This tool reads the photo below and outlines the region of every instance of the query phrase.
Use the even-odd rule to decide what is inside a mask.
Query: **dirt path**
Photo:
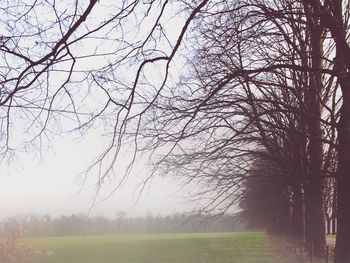
[[[300,256],[297,255],[289,244],[280,239],[275,237],[271,237],[270,239],[271,239],[272,246],[275,251],[276,254],[280,255],[281,259],[280,263],[300,263],[302,262]]]
[[[270,237],[272,243],[272,247],[276,250],[275,253],[281,255],[281,263],[299,263],[303,262],[300,257],[295,252],[291,246],[287,243],[280,239],[275,237]],[[326,237],[327,245],[330,246],[330,250],[334,250],[336,240],[335,236],[328,236]]]

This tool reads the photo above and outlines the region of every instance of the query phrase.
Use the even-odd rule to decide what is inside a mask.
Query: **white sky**
[[[0,169],[0,219],[5,217],[31,213],[40,214],[49,214],[55,217],[64,214],[68,215],[74,213],[88,213],[93,203],[94,191],[93,183],[97,179],[93,177],[81,188],[81,180],[77,180],[77,175],[84,170],[92,159],[97,153],[98,148],[102,141],[99,135],[95,133],[84,139],[76,141],[58,137],[52,142],[54,150],[44,153],[45,157],[40,162],[39,158],[27,153],[19,154],[17,159],[8,164],[1,164]],[[135,189],[142,179],[141,170],[146,168],[140,162],[135,168],[127,183],[111,197],[91,210],[91,215],[103,215],[113,218],[118,210],[125,210],[129,216],[140,216],[145,215],[149,212],[155,215],[162,215],[191,210],[196,206],[188,202],[183,197],[187,194],[186,190],[181,190],[171,178],[154,178],[149,189],[145,190],[137,203],[138,193]],[[107,188],[101,194],[107,194]]]
[[[105,144],[97,131],[91,133],[84,139],[75,140],[67,137],[56,137],[52,142],[52,151],[44,152],[42,160],[37,157],[38,153],[18,153],[18,158],[8,163],[0,163],[0,218],[30,213],[43,214],[49,214],[53,216],[59,216],[63,214],[82,213],[87,213],[93,202],[94,190],[92,184],[97,181],[93,176],[84,186],[80,192],[80,180],[76,181],[76,176],[85,169],[100,152]],[[136,186],[142,179],[144,166],[142,162],[137,164],[126,185],[107,200],[93,209],[90,214],[101,214],[111,217],[119,210],[125,210],[130,216],[144,215],[148,212],[161,215],[191,210],[196,206],[192,203],[188,203],[183,197],[187,193],[183,190],[176,192],[180,189],[172,178],[154,178],[150,190],[144,192],[141,199],[135,204],[138,195],[135,191]],[[181,29],[178,25],[184,24],[184,17],[176,15],[170,4],[167,10],[169,19],[165,18],[169,33],[168,38],[172,40],[177,38]],[[103,19],[109,1],[104,1],[105,5],[98,5],[94,10],[92,17]],[[12,135],[12,145],[21,144],[19,138],[23,136],[23,130],[19,128]],[[145,27],[153,25],[146,20],[141,24]],[[89,48],[85,40],[84,50]],[[92,65],[84,60],[85,65]],[[94,57],[94,65],[98,64]],[[149,16],[150,21],[155,17]],[[107,190],[102,194],[108,194]],[[94,48],[96,43],[92,42]],[[141,33],[143,28],[139,28]]]

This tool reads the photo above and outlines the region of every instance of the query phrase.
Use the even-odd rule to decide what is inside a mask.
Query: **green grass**
[[[278,263],[282,262],[280,256],[276,254],[276,249],[272,247],[269,237],[262,233],[204,233],[202,234],[172,234],[150,235],[98,236],[66,237],[59,237],[28,239],[25,241],[36,248],[53,250],[55,254],[49,257],[43,256],[37,258],[33,258],[29,263],[123,263]]]

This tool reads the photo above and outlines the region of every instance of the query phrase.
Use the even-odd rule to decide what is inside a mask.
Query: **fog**
[[[110,185],[100,189],[99,197],[96,205],[95,198],[96,189],[95,185],[97,178],[92,175],[83,183],[82,173],[99,153],[103,140],[96,132],[84,138],[57,137],[51,140],[52,148],[42,151],[40,157],[39,153],[23,152],[17,154],[7,162],[2,163],[0,173],[0,218],[8,217],[23,214],[48,214],[55,217],[80,213],[93,215],[102,215],[108,217],[114,217],[117,211],[123,210],[130,216],[142,216],[147,214],[164,215],[196,209],[195,204],[182,197],[189,195],[189,190],[182,189],[172,178],[155,176],[152,181],[142,192],[140,197],[140,185],[148,172],[145,158],[136,163],[132,172],[125,183],[107,199],[101,202],[110,192],[120,176],[120,172],[111,177]],[[128,161],[128,154],[124,159]]]

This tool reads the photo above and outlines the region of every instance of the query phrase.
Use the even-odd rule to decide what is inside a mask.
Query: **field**
[[[202,234],[176,234],[142,235],[104,236],[60,237],[27,239],[26,242],[34,247],[44,250],[51,250],[55,253],[50,256],[41,256],[37,258],[33,258],[28,262],[33,263],[110,263],[190,263],[282,263],[285,257],[276,251],[280,250],[269,237],[262,233],[204,233]]]

